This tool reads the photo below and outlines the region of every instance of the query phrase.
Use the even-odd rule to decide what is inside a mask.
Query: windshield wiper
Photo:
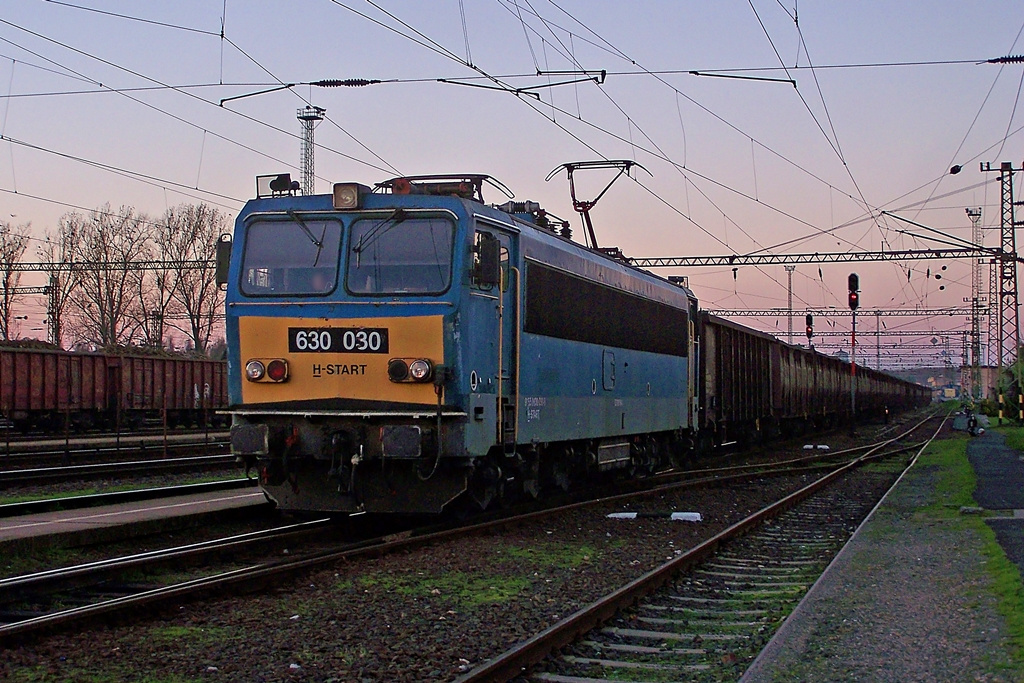
[[[357,268],[359,263],[358,259],[358,255],[367,248],[382,235],[387,231],[405,221],[408,217],[404,210],[400,208],[395,210],[392,214],[382,220],[361,237],[359,241],[353,248],[353,252],[357,254]]]
[[[286,211],[287,215],[293,219],[302,229],[306,234],[312,243],[317,247],[317,251],[313,266],[316,267],[320,257],[323,246],[323,234],[320,240],[318,240],[302,219],[298,215],[294,210],[290,209]],[[324,228],[324,236],[326,233],[326,222]]]

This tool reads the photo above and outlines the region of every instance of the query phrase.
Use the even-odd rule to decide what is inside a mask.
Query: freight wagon
[[[702,311],[700,329],[699,369],[700,383],[699,450],[705,451],[731,441],[748,442],[831,427],[849,419],[852,410],[851,383],[856,378],[856,410],[858,418],[876,417],[925,405],[929,400],[927,387],[911,384],[893,376],[858,365],[852,373],[850,363],[803,348],[786,344],[769,335]]]
[[[165,412],[168,426],[210,423],[220,419],[213,412],[227,404],[226,362],[188,357],[95,352],[87,353],[46,349],[2,347],[0,351],[0,414],[18,430],[41,429],[63,429],[65,425],[75,429],[112,428],[134,429],[149,421],[163,421]]]

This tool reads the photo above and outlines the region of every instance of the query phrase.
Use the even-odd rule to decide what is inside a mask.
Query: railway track
[[[175,473],[180,472],[203,472],[228,468],[235,464],[235,457],[229,454],[176,457],[163,457],[160,453],[147,459],[60,466],[16,469],[0,471],[0,488],[31,484],[45,484],[70,481],[74,482],[107,477],[114,475],[120,477],[129,475]]]
[[[93,462],[102,457],[120,457],[138,453],[155,453],[172,452],[197,446],[222,449],[229,445],[228,432],[212,432],[208,434],[201,433],[168,435],[166,439],[161,436],[123,436],[119,439],[109,438],[85,438],[68,441],[61,439],[38,440],[23,444],[20,450],[16,449],[0,454],[0,467],[8,469],[43,466],[49,464],[79,464]]]
[[[582,609],[457,679],[458,683],[513,680],[558,683],[603,683],[607,681],[736,680],[874,507],[876,501],[863,501],[841,488],[842,476],[865,463],[908,450],[907,446],[895,447],[890,439],[799,490],[758,511],[688,551]],[[944,421],[928,440],[912,447],[918,456],[938,433]]]
[[[24,575],[0,580],[0,625],[0,629],[16,624],[29,624],[38,619],[53,625],[60,623],[62,619],[71,620],[77,614],[75,609],[57,609],[54,604],[82,606],[114,598],[123,598],[150,590],[156,586],[124,581],[125,575],[155,572],[162,569],[194,567],[213,559],[220,561],[237,557],[259,546],[262,553],[268,547],[279,548],[283,544],[310,542],[315,536],[322,535],[331,522],[327,519],[320,519],[217,539]]]
[[[634,491],[511,516],[502,517],[466,526],[409,530],[396,535],[371,538],[354,543],[340,543],[295,557],[256,560],[239,567],[166,586],[127,586],[137,590],[133,595],[122,594],[51,614],[39,615],[0,627],[0,641],[16,638],[23,638],[85,620],[117,613],[139,614],[139,609],[157,607],[174,600],[177,605],[184,599],[196,599],[204,596],[257,591],[265,587],[279,586],[290,578],[304,574],[314,569],[365,557],[373,557],[486,532],[536,519],[555,516],[569,509],[657,494],[666,490],[743,480],[753,475],[749,465],[723,469],[732,471],[685,473],[675,481],[667,481],[666,476],[647,480],[647,489],[641,492]],[[796,459],[801,462],[775,466],[776,473],[791,473],[795,467],[801,470],[815,465],[809,461],[824,454],[816,454]],[[59,589],[61,579],[56,575],[46,580]],[[757,476],[765,476],[772,468],[760,467]],[[106,566],[104,572],[115,573],[115,567]],[[835,459],[842,452],[838,451],[826,455]],[[215,554],[220,551],[209,549],[204,552]],[[895,443],[895,439],[889,439],[884,445]],[[856,454],[847,453],[848,460]]]

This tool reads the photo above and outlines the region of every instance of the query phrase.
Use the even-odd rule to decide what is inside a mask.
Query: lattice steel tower
[[[303,129],[302,150],[302,170],[303,174],[302,187],[303,195],[315,195],[314,133],[315,127],[323,120],[326,109],[321,107],[307,105],[307,106],[297,111],[297,117],[302,123]]]
[[[974,258],[972,262],[971,323],[970,340],[970,374],[968,378],[970,394],[975,400],[981,400],[981,351],[982,345],[981,334],[981,311],[983,282],[982,259]],[[966,208],[965,210],[973,225],[972,236],[973,245],[980,247],[983,243],[981,224],[982,208]]]
[[[793,273],[796,269],[796,265],[785,265],[784,268],[787,272],[788,284],[788,336],[787,340],[788,344],[793,345]]]
[[[989,313],[988,317],[987,364],[993,367],[998,367],[999,355],[999,317],[993,306],[998,304],[999,298],[999,264],[996,258],[988,259],[989,280],[988,295]]]
[[[1014,218],[1013,174],[1021,168],[1014,169],[1011,162],[1001,162],[999,169],[1001,192],[1001,251],[997,258],[999,273],[999,299],[998,303],[999,329],[998,357],[1000,393],[1005,393],[1005,383],[1002,370],[1013,365],[1020,345],[1019,311],[1015,238],[1015,230],[1017,223]],[[983,162],[980,167],[983,172],[995,171],[989,162]]]

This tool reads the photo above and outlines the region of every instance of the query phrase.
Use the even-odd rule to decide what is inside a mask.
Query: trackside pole
[[[851,419],[851,432],[855,432],[856,422],[856,355],[856,310],[852,310],[852,317],[851,348]]]
[[[166,391],[161,391],[162,412],[163,451],[163,458],[168,458],[168,426],[167,403],[167,398]]]

